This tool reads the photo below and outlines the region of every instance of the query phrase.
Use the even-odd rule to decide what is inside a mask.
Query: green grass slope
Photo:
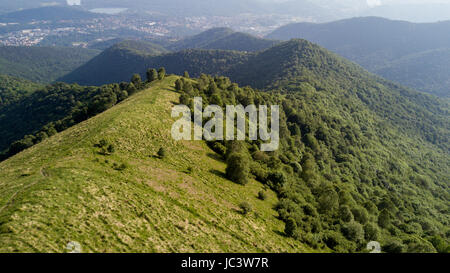
[[[153,83],[150,89],[143,91],[105,112],[46,140],[0,164],[0,252],[64,252],[68,241],[78,241],[85,252],[283,252],[309,251],[297,242],[280,235],[284,229],[284,224],[276,218],[276,213],[273,208],[277,201],[274,193],[270,192],[268,200],[262,202],[256,196],[263,186],[255,181],[244,187],[224,179],[225,164],[216,158],[203,142],[175,142],[170,136],[171,119],[170,114],[172,104],[178,100],[178,94],[171,90],[177,77],[171,76],[162,81]],[[115,152],[108,156],[100,155],[94,145],[103,138],[115,146]],[[253,206],[254,213],[244,216],[238,212],[238,204],[245,200]],[[168,150],[168,156],[162,160],[154,156],[163,145]],[[116,170],[122,164],[128,166],[123,171]],[[187,170],[189,166],[194,166],[191,175]]]

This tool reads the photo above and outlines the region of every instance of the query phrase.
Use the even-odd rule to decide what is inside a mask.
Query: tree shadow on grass
[[[284,232],[277,230],[273,230],[274,233],[280,236],[284,237],[288,237],[285,232]]]
[[[223,158],[219,155],[215,153],[207,153],[207,156],[215,160],[222,162],[224,162]]]
[[[222,172],[218,170],[212,169],[210,169],[209,172],[215,175],[224,179],[227,179],[225,173]]]

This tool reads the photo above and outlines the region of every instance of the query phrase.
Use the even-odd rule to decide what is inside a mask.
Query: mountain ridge
[[[401,59],[411,55],[444,48],[450,48],[450,36],[446,30],[450,25],[450,20],[436,23],[413,23],[376,17],[359,17],[332,22],[316,24],[312,23],[297,23],[284,26],[265,37],[275,39],[286,40],[294,38],[302,38],[318,44],[361,65],[370,71],[375,73],[379,70],[393,65],[392,70],[407,70],[409,66],[395,67]],[[444,83],[438,84],[440,78],[429,72],[431,68],[439,67],[439,62],[433,66],[428,65],[424,68],[418,69],[416,74],[420,76],[421,83],[417,83],[413,80],[402,79],[401,83],[424,92],[448,96],[450,91]],[[379,73],[391,80],[399,79],[397,73],[393,76],[389,73]]]

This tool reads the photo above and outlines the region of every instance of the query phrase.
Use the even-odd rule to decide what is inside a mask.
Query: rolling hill
[[[168,72],[180,75],[185,71],[189,71],[193,76],[198,76],[202,73],[215,74],[222,72],[228,68],[247,59],[249,54],[235,51],[193,49],[180,51],[175,53],[169,53],[155,56],[151,54],[153,52],[141,52],[113,46],[72,72],[60,78],[59,81],[84,85],[98,85],[124,81],[128,81],[134,73],[139,73],[143,78],[148,68],[156,67],[154,68],[165,67]]]
[[[450,59],[450,48],[446,48],[444,49],[439,49],[422,52],[406,56],[398,59],[390,63],[384,67],[377,68],[374,72],[385,78],[390,79],[406,86],[410,86],[419,91],[428,92],[433,91],[432,93],[437,96],[450,98],[450,71],[449,67]]]
[[[166,46],[173,51],[177,51],[187,49],[211,49],[226,50],[247,51],[252,52],[264,50],[280,42],[277,41],[259,38],[246,33],[236,32],[228,28],[214,28],[194,36],[185,38],[172,44]]]
[[[24,47],[0,46],[0,74],[26,79],[38,83],[49,83],[79,67],[101,52],[95,50],[79,48],[40,47]]]
[[[265,202],[255,198],[263,185],[253,180],[245,187],[231,182],[221,176],[226,166],[203,142],[175,142],[170,136],[170,127],[173,120],[170,116],[171,107],[179,95],[172,90],[176,77],[169,77],[164,80],[153,83],[149,89],[141,92],[107,111],[48,139],[0,164],[1,185],[0,190],[0,252],[65,252],[68,241],[80,242],[83,252],[303,252],[312,250],[292,239],[281,235],[285,224],[275,218],[276,213],[273,208],[277,201],[276,195],[270,191]],[[110,155],[100,155],[95,145],[104,139],[115,146],[115,152]],[[254,212],[245,216],[239,213],[239,204],[244,201],[250,202]],[[154,155],[162,145],[166,148],[168,157],[161,159]],[[21,166],[25,160],[28,166]]]
[[[408,63],[402,60],[406,58],[414,58],[414,55],[423,55],[430,51],[435,50],[431,57],[422,68],[415,66],[416,75],[420,75],[418,79],[404,76],[400,79],[402,84],[425,92],[440,95],[449,96],[450,92],[445,81],[439,83],[441,75],[450,70],[448,66],[443,67],[437,55],[442,54],[442,58],[446,59],[446,49],[450,48],[450,36],[447,30],[450,26],[450,21],[434,23],[411,23],[403,21],[395,21],[374,17],[362,17],[321,24],[303,23],[292,24],[280,28],[266,37],[271,39],[288,40],[294,38],[303,38],[318,44],[351,60],[356,62],[371,71],[376,73],[385,69],[389,70],[390,65],[396,66],[391,70],[402,71],[407,71]],[[399,73],[386,73],[380,72],[380,75],[392,80],[399,80]],[[440,73],[433,73],[439,69]],[[430,62],[437,59],[435,63]],[[399,65],[403,65],[400,69]]]
[[[166,66],[168,73],[182,73],[186,70],[197,78],[172,76],[150,83],[150,89],[139,92],[119,104],[113,103],[123,84],[100,87],[69,86],[67,90],[78,90],[79,95],[92,102],[80,107],[69,119],[75,126],[52,136],[0,163],[1,188],[0,197],[0,245],[7,251],[62,251],[68,241],[78,241],[88,251],[150,251],[154,252],[255,251],[309,251],[362,252],[370,240],[380,241],[384,252],[449,252],[449,244],[449,167],[450,106],[435,97],[413,91],[371,74],[355,64],[308,41],[293,39],[257,53],[214,50],[190,50],[153,56],[137,45],[116,49],[78,77],[83,80],[120,81],[121,73],[145,72],[148,68]],[[259,151],[260,141],[175,142],[170,137],[170,107],[179,102],[188,106],[194,96],[201,96],[205,104],[280,105],[280,150],[268,153]],[[53,92],[66,84],[56,84],[45,97],[33,92],[43,100],[29,99],[23,108],[29,114],[27,124],[47,120],[46,113],[53,113]],[[80,123],[77,117],[100,103],[111,107],[95,107],[100,114]],[[64,105],[77,105],[77,100],[58,92],[61,100],[60,109],[68,111]],[[28,158],[27,169],[18,164]],[[6,121],[12,114],[4,113]],[[5,134],[9,128],[4,128],[0,133]],[[256,213],[245,214],[248,209]]]

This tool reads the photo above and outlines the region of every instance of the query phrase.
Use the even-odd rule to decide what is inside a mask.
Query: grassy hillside
[[[270,192],[267,201],[257,200],[257,194],[262,188],[262,184],[252,181],[245,187],[233,183],[223,178],[225,164],[202,142],[174,142],[170,136],[171,119],[170,114],[171,107],[180,95],[172,91],[176,77],[168,77],[164,81],[152,83],[151,88],[138,94],[109,110],[91,119],[52,137],[0,164],[0,252],[28,251],[33,252],[64,252],[68,241],[78,241],[85,252],[282,252],[309,251],[299,243],[281,235],[285,225],[275,218],[276,214],[273,208],[277,201],[275,194]],[[93,147],[103,139],[115,146],[115,153],[107,156],[99,154],[99,148]],[[245,200],[252,205],[254,213],[245,216],[240,213],[238,205]],[[160,147],[166,147],[168,156],[162,159],[155,156]],[[26,167],[22,166],[23,161],[27,162]]]
[[[0,46],[0,74],[5,74],[10,76],[17,77],[40,83],[49,83],[79,67],[98,54],[100,51],[80,48],[67,48],[45,47],[20,47]]]
[[[437,95],[448,95],[447,84],[445,80],[440,82],[433,72],[437,71],[439,75],[443,75],[450,70],[448,62],[444,65],[442,61],[447,58],[447,51],[438,49],[450,48],[450,36],[447,30],[450,25],[450,21],[446,21],[434,23],[411,23],[403,21],[396,21],[374,17],[362,17],[321,24],[305,23],[289,24],[278,29],[266,37],[272,39],[288,40],[294,38],[302,38],[318,44],[351,60],[361,65],[367,69],[391,80],[396,80],[409,87]],[[410,66],[415,60],[405,61],[409,58],[418,58],[426,63],[419,73],[415,65],[413,75],[409,74]],[[383,69],[391,67],[393,73],[389,73]],[[436,49],[432,55],[427,54]],[[442,90],[446,90],[443,94]]]

